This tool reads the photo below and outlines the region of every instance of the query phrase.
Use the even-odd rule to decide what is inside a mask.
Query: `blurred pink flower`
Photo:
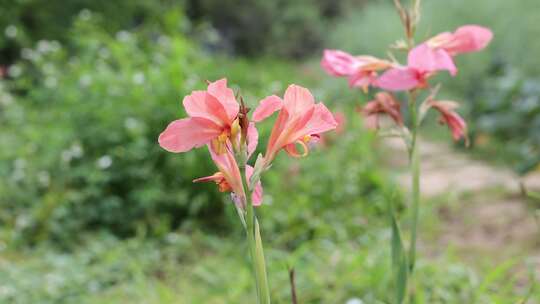
[[[463,137],[468,145],[467,127],[466,123],[462,117],[454,110],[459,107],[458,103],[451,101],[440,101],[430,100],[427,105],[437,110],[441,115],[439,120],[441,124],[446,124],[451,131],[453,139],[456,141]]]
[[[375,85],[383,89],[391,91],[397,91],[410,90],[416,88],[424,88],[428,86],[427,79],[436,72],[442,70],[448,70],[452,76],[456,74],[457,70],[450,55],[445,50],[439,50],[433,51],[425,44],[421,44],[410,51],[407,58],[408,66],[400,66],[389,69],[378,78]]]
[[[207,91],[194,91],[183,99],[183,105],[189,117],[171,122],[167,127],[160,135],[158,141],[161,147],[170,152],[185,152],[190,150],[195,147],[199,147],[211,142],[218,153],[223,153],[227,141],[233,134],[232,126],[238,115],[239,109],[239,105],[232,90],[228,88],[226,79],[221,79],[208,85]]]
[[[391,91],[399,91],[410,90],[416,88],[424,88],[428,86],[427,79],[432,73],[425,71],[421,71],[411,67],[406,66],[406,67],[400,66],[402,67],[398,67],[390,69],[381,75],[377,80],[375,85],[380,88]]]
[[[458,28],[454,33],[444,32],[439,34],[425,42],[432,50],[442,49],[447,52],[451,57],[459,54],[479,51],[485,48],[493,38],[493,34],[491,30],[485,27],[474,25],[466,25]]]
[[[334,111],[334,118],[337,124],[335,131],[336,134],[342,134],[345,130],[345,126],[347,122],[347,119],[344,113],[340,111],[336,111],[335,113]]]
[[[265,155],[265,166],[268,166],[281,149],[285,149],[288,154],[294,157],[306,156],[309,151],[307,144],[313,137],[319,134],[336,128],[337,123],[332,114],[322,103],[315,104],[314,98],[308,89],[293,84],[288,87],[284,96],[284,100],[276,96],[271,96],[266,98],[261,101],[259,107],[254,111],[253,120],[259,121],[269,116],[274,112],[279,110],[279,114],[272,130]],[[303,149],[302,154],[297,150],[296,144],[302,145]]]
[[[321,61],[321,67],[330,75],[338,77],[348,77],[350,87],[360,87],[365,92],[367,92],[369,86],[374,84],[377,78],[377,71],[386,69],[392,66],[391,62],[370,56],[353,56],[345,52],[338,50],[324,50],[323,57]]]
[[[457,29],[455,33],[444,32],[417,46],[409,52],[407,60],[407,66],[397,67],[390,69],[378,78],[375,84],[379,87],[387,90],[396,91],[410,90],[416,88],[424,88],[428,86],[427,79],[438,71],[446,70],[454,77],[458,72],[453,60],[453,56],[463,53],[478,51],[486,47],[491,40],[493,36],[492,32],[488,29],[480,26],[472,25],[467,25]]]
[[[380,92],[375,95],[375,99],[367,103],[361,110],[361,112],[364,117],[365,124],[367,128],[374,129],[379,129],[379,115],[387,115],[397,124],[401,126],[403,125],[403,119],[401,115],[399,102],[388,92]]]

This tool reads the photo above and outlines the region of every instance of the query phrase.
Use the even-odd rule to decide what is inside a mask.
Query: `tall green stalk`
[[[247,179],[245,173],[245,162],[241,162],[240,168],[242,173],[242,183],[246,194],[244,199],[246,212],[246,224],[245,228],[248,240],[248,245],[252,262],[254,276],[256,284],[257,296],[259,304],[270,304],[270,298],[265,261],[259,225],[255,213],[251,197],[251,191],[248,186]]]
[[[418,119],[416,103],[416,96],[415,92],[409,92],[409,108],[411,115],[412,137],[410,151],[410,159],[412,191],[411,195],[412,199],[411,220],[411,240],[409,250],[409,270],[412,274],[415,265],[416,253],[417,231],[419,213],[420,191],[420,162],[419,147],[417,139],[418,131]]]

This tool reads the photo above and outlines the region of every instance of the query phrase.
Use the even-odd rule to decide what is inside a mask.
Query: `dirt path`
[[[431,243],[435,243],[435,248],[423,248],[430,253],[440,251],[450,246],[471,263],[478,263],[495,264],[514,259],[519,270],[524,272],[526,267],[533,267],[540,279],[540,223],[531,204],[521,194],[518,176],[511,171],[474,160],[443,143],[437,143],[421,140],[422,177],[421,184],[424,203],[433,205],[439,217],[438,230]],[[397,180],[405,189],[409,189],[410,181],[407,165],[407,159],[404,145],[400,139],[389,139],[383,143],[390,148],[389,163],[393,169],[398,168]],[[535,173],[522,179],[527,188],[540,191],[540,173]]]

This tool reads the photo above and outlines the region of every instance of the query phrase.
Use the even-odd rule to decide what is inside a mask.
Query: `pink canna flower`
[[[379,129],[379,116],[383,114],[389,116],[394,122],[400,126],[404,125],[403,124],[403,119],[400,110],[400,104],[390,93],[386,92],[380,92],[375,95],[375,99],[369,102],[361,109],[361,113],[364,115],[364,119],[366,127],[372,129]]]
[[[451,131],[453,139],[457,141],[462,138],[464,138],[468,146],[467,126],[466,123],[462,117],[454,110],[459,107],[458,103],[451,101],[440,101],[430,100],[428,102],[428,106],[437,110],[441,115],[439,120],[441,124],[446,124]]]
[[[307,155],[309,151],[308,142],[319,134],[336,128],[337,123],[332,114],[322,103],[315,104],[314,98],[308,89],[293,84],[288,87],[285,93],[283,100],[276,96],[270,96],[262,100],[260,104],[253,114],[253,121],[257,122],[269,116],[274,112],[279,110],[279,114],[271,133],[265,156],[265,167],[269,165],[281,149],[285,149],[288,154],[294,157],[298,157]],[[297,150],[296,144],[302,145],[303,149],[302,154]]]
[[[367,92],[369,86],[374,84],[377,78],[377,72],[388,68],[392,66],[391,62],[370,56],[353,56],[345,52],[338,50],[325,50],[321,62],[322,68],[330,75],[338,77],[348,77],[350,87],[360,87],[365,92]]]
[[[232,90],[228,88],[226,79],[221,79],[208,85],[207,91],[195,91],[183,99],[183,105],[189,117],[171,122],[167,127],[160,135],[158,141],[161,147],[170,152],[185,152],[197,147],[210,143],[212,143],[218,153],[223,153],[228,139],[236,136],[237,128],[232,127],[239,124],[234,122],[237,118],[239,110],[239,105]]]

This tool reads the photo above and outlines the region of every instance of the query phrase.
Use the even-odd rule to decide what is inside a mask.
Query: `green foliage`
[[[205,88],[205,79],[215,80],[227,75],[232,85],[247,88],[242,93],[250,103],[254,103],[265,94],[283,90],[286,79],[293,76],[286,65],[261,61],[258,66],[246,61],[232,61],[225,58],[211,59],[181,35],[170,36],[153,33],[120,31],[114,37],[101,29],[91,16],[81,16],[76,22],[66,47],[57,42],[42,41],[33,49],[27,49],[24,59],[10,67],[9,74],[12,79],[2,83],[2,102],[0,143],[2,147],[0,167],[2,182],[0,187],[1,221],[4,231],[3,239],[37,241],[52,238],[60,241],[72,239],[82,230],[109,230],[121,236],[133,235],[137,229],[150,229],[151,233],[161,234],[181,224],[188,225],[191,220],[202,219],[218,229],[228,223],[223,216],[225,196],[218,194],[213,185],[192,185],[193,178],[212,174],[216,170],[204,149],[184,155],[176,155],[163,151],[157,144],[158,133],[172,120],[185,115],[181,110],[181,98],[192,90]]]
[[[227,1],[213,0],[191,0],[187,4],[188,13],[196,24],[204,25],[208,22],[219,32],[222,39],[215,46],[233,52],[245,55],[271,54],[290,57],[300,57],[312,53],[322,46],[325,24],[334,17],[340,14],[346,0],[335,1],[329,0],[306,0],[288,1],[284,0],[272,1],[258,0],[254,1],[232,0]]]
[[[156,138],[169,121],[185,115],[181,109],[181,98],[193,90],[205,88],[205,79],[215,80],[226,75],[234,88],[242,87],[241,94],[252,109],[262,97],[272,94],[282,95],[287,85],[293,82],[309,87],[313,80],[299,73],[289,63],[268,59],[250,60],[210,57],[181,35],[166,35],[156,31],[123,31],[110,35],[91,14],[77,19],[66,44],[42,40],[34,49],[27,49],[24,58],[9,68],[10,80],[1,82],[2,105],[0,142],[3,147],[11,147],[0,151],[2,182],[0,186],[2,237],[5,241],[37,242],[50,239],[68,246],[83,231],[104,230],[122,237],[134,235],[138,231],[150,235],[161,235],[177,227],[208,223],[214,231],[226,229],[236,219],[226,194],[218,193],[214,184],[192,185],[193,178],[212,174],[216,170],[204,148],[180,155],[166,152],[157,146]],[[292,204],[304,212],[277,211],[272,215],[273,221],[263,221],[264,229],[288,229],[280,236],[293,247],[312,237],[316,227],[325,227],[320,233],[331,234],[338,233],[324,224],[326,216],[334,218],[338,215],[324,212],[331,206],[345,203],[366,206],[362,214],[382,214],[380,204],[364,204],[365,195],[381,202],[386,186],[371,153],[371,140],[367,134],[343,134],[339,139],[330,137],[332,144],[321,154],[316,147],[308,159],[292,160],[283,155],[273,171],[264,177],[268,204]],[[333,87],[315,92],[319,100],[333,100],[338,94]],[[260,125],[261,138],[259,150],[263,151],[271,125],[269,121]],[[358,124],[356,113],[348,119]],[[291,176],[291,170],[303,170]],[[286,176],[288,183],[281,183]]]
[[[89,16],[93,14],[103,28],[111,33],[127,28],[131,29],[144,24],[145,27],[158,27],[162,29],[177,30],[184,24],[171,24],[168,19],[162,17],[173,12],[182,12],[182,2],[176,2],[165,0],[151,1],[138,0],[122,1],[88,0],[54,1],[26,0],[2,0],[0,4],[0,29],[2,33],[0,37],[0,49],[1,55],[0,64],[10,63],[19,57],[20,48],[32,47],[35,41],[42,40],[57,40],[61,42],[67,41],[72,23],[80,16]]]
[[[472,129],[479,144],[486,146],[482,141],[488,141],[487,145],[494,146],[503,146],[499,142],[504,144],[504,150],[510,156],[505,162],[512,166],[520,173],[525,173],[536,168],[540,162],[540,86],[538,80],[525,77],[517,71],[511,70],[502,75],[491,77],[484,80],[478,93],[478,101],[470,106],[470,115],[475,118]],[[490,138],[497,142],[489,144]]]

